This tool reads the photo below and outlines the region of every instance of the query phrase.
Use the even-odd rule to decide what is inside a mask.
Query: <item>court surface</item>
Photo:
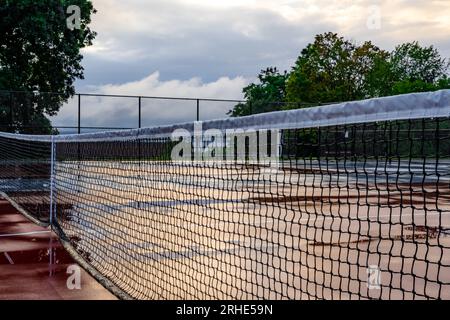
[[[91,276],[81,269],[81,290],[68,290],[66,283],[68,278],[67,267],[76,263],[61,246],[56,236],[47,229],[38,226],[30,222],[19,213],[5,200],[0,199],[0,300],[27,300],[31,299],[36,300],[46,299],[57,300],[63,299],[68,300],[117,299],[94,280]],[[53,253],[53,261],[50,260],[49,252]]]
[[[334,163],[282,164],[279,169],[268,173],[255,166],[196,167],[154,162],[108,161],[58,163],[56,175],[57,203],[65,208],[58,215],[59,222],[77,250],[100,272],[139,298],[170,299],[316,299],[345,299],[362,298],[407,299],[439,296],[450,300],[450,288],[438,284],[450,282],[450,235],[449,166],[445,163],[429,172],[423,163],[396,163],[392,166],[366,163]],[[368,289],[368,269],[372,265],[380,269],[380,288]]]

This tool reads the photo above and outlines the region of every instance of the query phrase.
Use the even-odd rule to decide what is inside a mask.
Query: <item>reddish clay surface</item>
[[[81,268],[81,289],[70,290],[66,284],[71,274],[67,274],[67,267],[76,264],[71,257],[62,247],[57,238],[53,233],[30,222],[5,200],[0,198],[0,300],[26,299],[75,300],[117,299],[105,289]]]

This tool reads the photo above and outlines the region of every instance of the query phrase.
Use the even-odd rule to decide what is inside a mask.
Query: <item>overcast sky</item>
[[[445,57],[450,57],[450,1],[444,0],[279,0],[93,0],[94,7],[99,11],[93,16],[92,29],[98,33],[93,46],[83,50],[85,73],[85,80],[76,82],[77,91],[106,93],[242,99],[241,89],[247,83],[253,80],[260,70],[270,66],[275,66],[282,70],[289,70],[302,49],[319,33],[333,31],[358,43],[369,39],[380,47],[390,50],[402,42],[417,40],[424,45],[434,44]],[[117,118],[104,120],[112,125],[117,123]],[[59,118],[71,117],[66,109]],[[173,121],[185,119],[181,116]]]

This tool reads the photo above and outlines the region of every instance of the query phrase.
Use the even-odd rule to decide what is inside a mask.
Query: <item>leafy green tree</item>
[[[445,59],[441,57],[437,49],[432,46],[428,47],[421,47],[418,42],[412,42],[397,46],[391,55],[392,68],[395,76],[399,81],[408,80],[412,81],[421,80],[427,83],[435,83],[440,79],[447,74],[449,65]]]
[[[51,116],[56,114],[63,103],[75,93],[74,85],[75,79],[83,79],[83,73],[81,49],[92,44],[95,34],[88,26],[91,20],[91,15],[96,12],[90,0],[1,0],[0,5],[0,79],[0,90],[36,92],[56,92],[60,95],[42,94],[37,93],[32,95],[16,93],[12,94],[0,94],[0,122],[9,124],[8,130],[14,131],[40,133],[48,133],[52,129],[46,115]],[[80,9],[80,28],[69,29],[66,20],[70,15],[65,12],[70,5],[77,5]]]
[[[352,99],[363,99],[389,95],[393,82],[393,78],[389,59],[390,53],[375,46],[370,41],[364,43],[360,46],[356,47],[354,54],[353,53],[355,62],[353,65],[354,68],[352,74],[356,93]]]
[[[288,72],[281,73],[275,68],[271,67],[261,71],[258,77],[258,83],[252,83],[244,88],[243,91],[246,102],[237,104],[229,113],[233,117],[241,116],[272,111],[281,110],[283,106],[283,102],[285,99],[285,93],[286,81],[288,77]]]
[[[262,71],[258,76],[259,82],[248,85],[243,90],[247,102],[239,104],[229,113],[233,116],[241,116],[256,113],[311,106],[327,103],[356,100],[414,92],[434,91],[441,89],[450,89],[449,66],[450,62],[443,58],[433,46],[427,47],[422,47],[416,42],[407,43],[397,46],[394,51],[390,52],[381,49],[368,41],[358,45],[332,32],[316,35],[314,42],[309,44],[302,51],[290,73],[280,74],[277,69],[272,67]]]
[[[374,45],[370,41],[358,46],[331,32],[315,36],[315,42],[310,44],[301,52],[287,82],[286,91],[286,99],[290,108],[298,108],[293,102],[300,102],[321,103],[347,101],[414,92],[432,91],[450,88],[450,80],[448,75],[449,63],[446,59],[442,58],[437,49],[432,46],[428,47],[421,47],[418,42],[406,43],[396,47],[394,51],[390,53],[381,49]]]
[[[412,42],[397,46],[390,56],[391,72],[394,80],[390,94],[400,94],[414,92],[420,92],[433,91],[443,89],[450,89],[449,68],[450,62],[441,56],[437,49],[432,46],[426,47],[421,47],[418,42]]]
[[[389,70],[387,61],[388,53],[369,42],[365,42],[360,47],[334,33],[329,32],[315,36],[315,43],[308,44],[298,58],[287,82],[286,98],[289,103],[296,102],[324,103],[362,99],[381,92],[378,86],[383,80],[379,75],[384,75],[384,71]],[[289,104],[290,107],[296,107],[296,105]]]

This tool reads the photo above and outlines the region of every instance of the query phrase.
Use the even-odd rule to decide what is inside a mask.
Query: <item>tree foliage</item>
[[[271,67],[261,71],[258,77],[258,82],[252,83],[244,88],[243,91],[246,102],[237,104],[230,112],[231,116],[243,116],[251,114],[280,110],[282,106],[280,102],[284,101],[286,82],[288,76],[287,72],[281,73],[275,68]]]
[[[413,82],[419,80],[433,84],[440,80],[447,73],[449,65],[440,55],[437,49],[432,46],[428,47],[421,47],[416,41],[411,43],[407,43],[397,46],[391,55],[390,59],[395,78],[400,81],[408,80]]]
[[[235,116],[246,115],[250,113],[249,105],[256,105],[252,113],[272,111],[282,108],[296,108],[327,103],[356,100],[414,92],[433,91],[441,89],[450,89],[449,68],[449,61],[442,57],[434,46],[424,47],[420,46],[418,42],[405,43],[398,46],[391,52],[386,51],[367,41],[359,45],[332,32],[316,35],[313,43],[308,44],[301,52],[290,73],[281,74],[271,72],[277,68],[270,68],[259,75],[259,83],[247,86],[243,90],[247,103],[242,103],[236,106],[230,113]],[[273,101],[280,101],[280,104],[274,104]]]
[[[326,103],[361,99],[377,93],[377,84],[381,82],[380,75],[385,76],[385,72],[389,69],[385,63],[389,53],[368,42],[358,46],[334,33],[316,35],[314,43],[309,44],[301,53],[296,62],[287,83],[287,102],[321,102]]]
[[[391,94],[400,94],[412,92],[418,92],[433,91],[441,89],[446,89],[450,88],[450,81],[448,74],[450,61],[442,58],[437,49],[432,46],[426,47],[422,47],[416,42],[412,42],[397,46],[390,56],[390,60],[392,75],[394,79]]]
[[[394,51],[390,53],[375,46],[370,41],[358,46],[334,33],[327,33],[316,36],[314,43],[308,45],[301,53],[287,81],[286,98],[288,102],[306,101],[311,102],[333,102],[348,101],[413,92],[430,91],[449,88],[448,74],[449,64],[433,46],[427,47],[422,47],[416,42],[406,43],[396,47]]]
[[[9,123],[12,117],[13,125],[10,130],[27,132],[50,131],[50,122],[45,120],[45,115],[55,115],[63,103],[75,93],[74,85],[75,79],[83,79],[83,73],[81,49],[92,44],[95,34],[88,26],[91,20],[91,15],[96,12],[90,0],[21,0],[9,1],[1,1],[0,10],[0,32],[2,36],[0,40],[0,90],[50,92],[56,92],[60,95],[38,94],[33,96],[16,94],[10,96],[0,95],[0,102],[3,108],[1,115],[3,123]],[[81,15],[80,28],[71,30],[67,26],[66,20],[69,15],[66,11],[69,5],[79,6]],[[6,103],[14,99],[13,115],[6,115],[11,111],[5,109]],[[39,129],[43,124],[47,127]]]

